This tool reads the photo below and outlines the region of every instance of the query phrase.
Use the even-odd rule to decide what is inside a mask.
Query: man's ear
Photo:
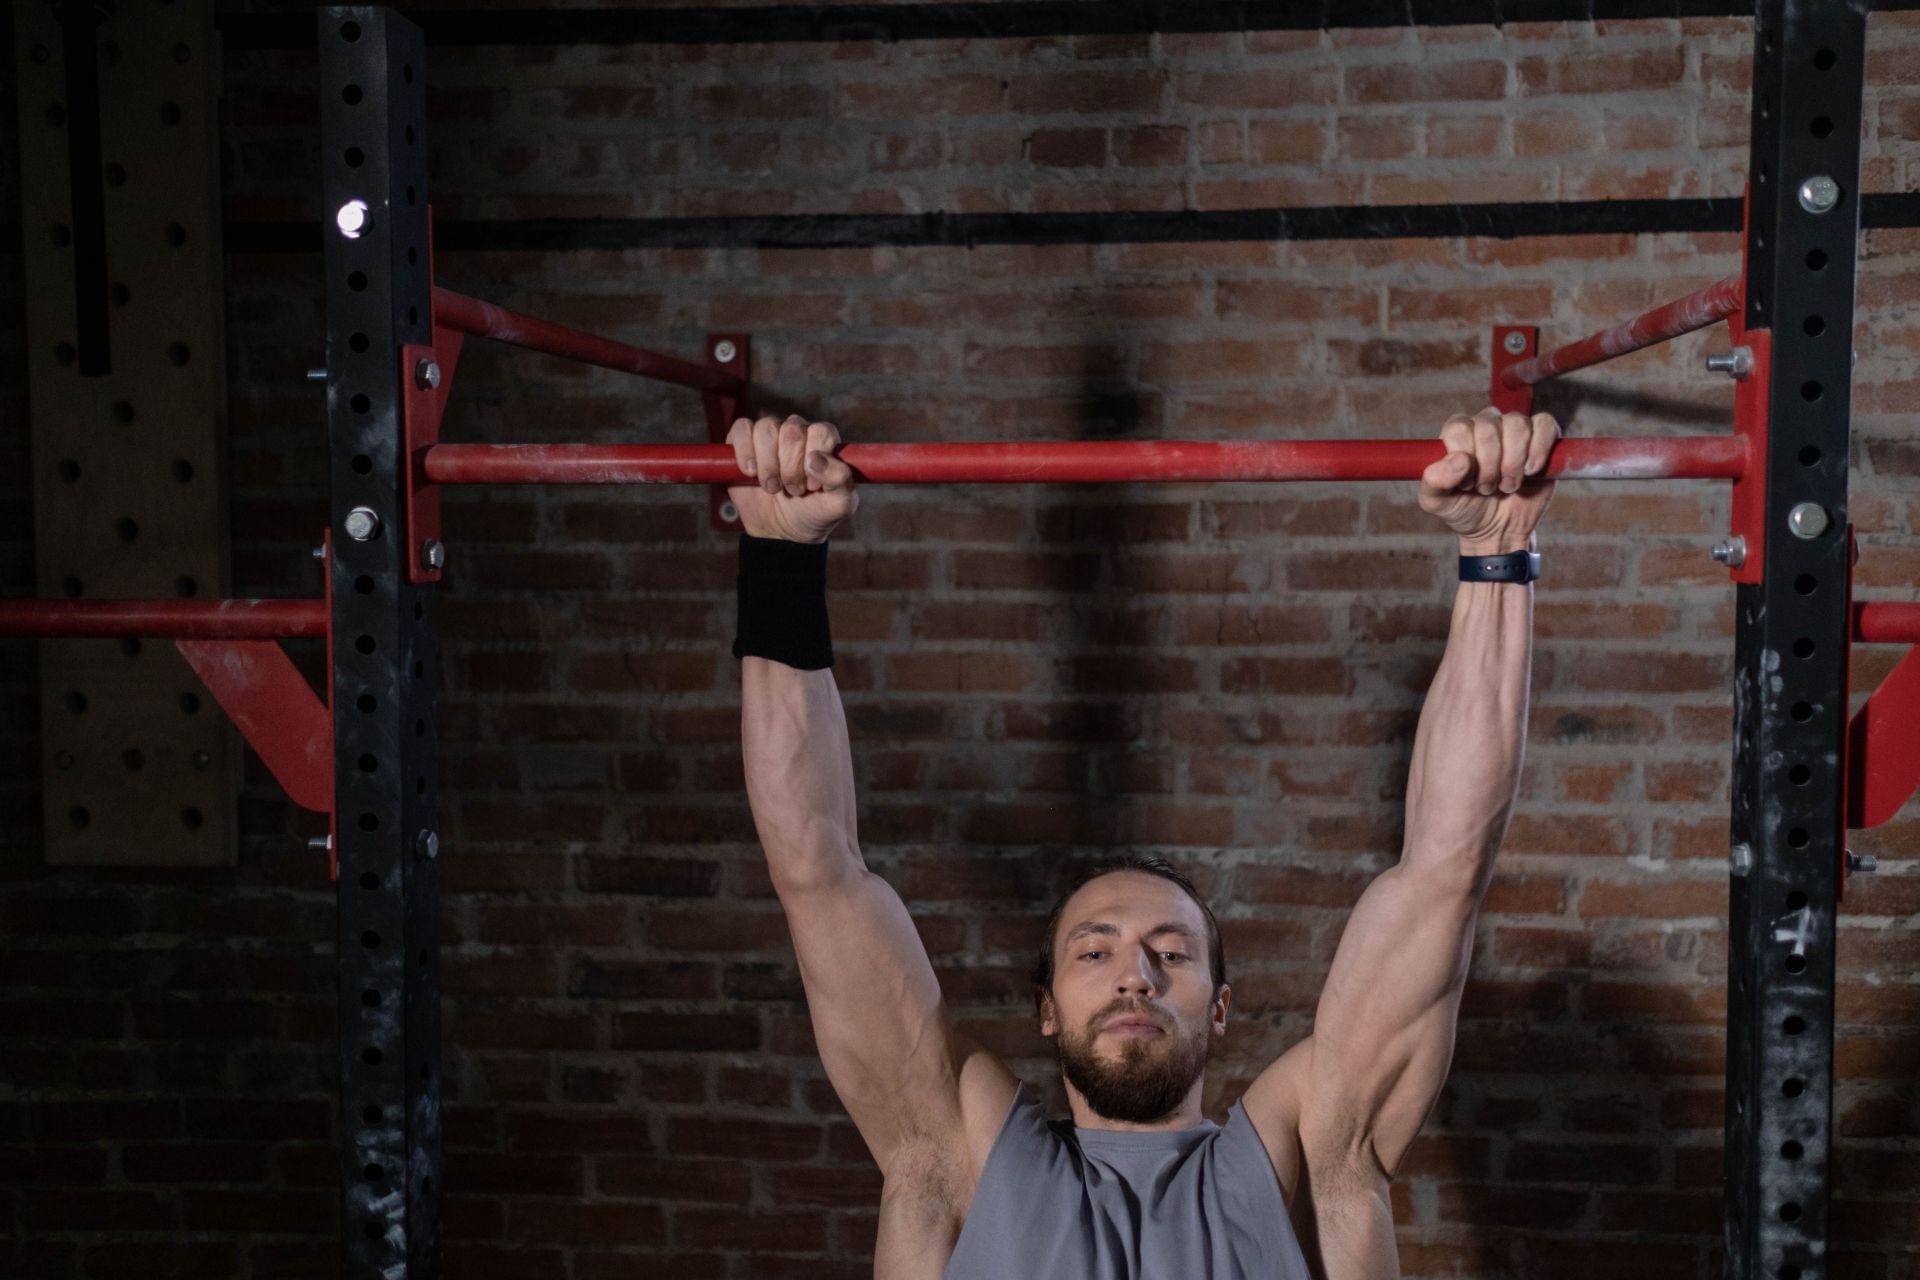
[[[1216,1035],[1224,1035],[1227,1017],[1232,997],[1230,985],[1222,984],[1218,989],[1210,1010],[1212,1026]]]
[[[1057,1014],[1050,991],[1041,990],[1038,994],[1038,1000],[1041,1034],[1046,1037],[1051,1037],[1057,1034],[1059,1029]]]

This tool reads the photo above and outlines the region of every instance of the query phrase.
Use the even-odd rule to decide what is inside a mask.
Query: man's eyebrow
[[[1063,941],[1062,946],[1068,945],[1081,936],[1090,934],[1107,935],[1117,934],[1119,930],[1115,924],[1094,921],[1081,923],[1073,928]],[[1191,941],[1198,936],[1190,926],[1178,921],[1162,922],[1148,931],[1146,936],[1152,937],[1168,933],[1177,933]]]

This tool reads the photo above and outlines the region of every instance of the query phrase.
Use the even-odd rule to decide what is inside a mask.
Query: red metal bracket
[[[426,475],[424,464],[425,451],[438,442],[442,417],[450,392],[465,334],[442,325],[430,302],[432,346],[401,345],[399,363],[404,453],[407,479],[405,502],[408,577],[413,584],[436,582],[442,579],[445,553],[441,535],[440,490]],[[428,279],[433,280],[432,211],[429,207]]]
[[[1510,387],[1503,385],[1502,376],[1508,368],[1531,359],[1538,352],[1538,328],[1533,326],[1499,325],[1493,328],[1490,404],[1503,413],[1518,413],[1529,414],[1533,413],[1534,389],[1531,385]]]
[[[1920,718],[1920,645],[1912,646],[1849,722],[1843,765],[1846,789],[1845,823],[1849,830],[1877,826],[1893,818],[1920,784],[1920,736],[1912,728]],[[1852,566],[1858,555],[1850,525],[1848,584],[1850,617],[1855,620],[1856,640],[1889,639],[1893,636],[1863,634],[1861,606],[1851,602]],[[1900,638],[1911,638],[1911,628],[1906,628]],[[1842,876],[1848,874],[1843,859]]]
[[[709,333],[706,342],[708,357],[712,364],[738,376],[744,387],[750,378],[750,336],[742,333]],[[733,422],[744,410],[744,400],[738,395],[710,391],[703,393],[709,442],[724,443]],[[712,485],[709,491],[710,522],[713,528],[722,532],[739,532],[740,525],[727,494],[727,485]]]
[[[1747,330],[1744,289],[1748,274],[1746,253],[1743,247],[1741,306],[1727,317],[1730,340],[1735,353],[1744,346],[1751,352],[1751,368],[1735,382],[1734,432],[1747,446],[1747,464],[1744,472],[1733,484],[1730,512],[1730,534],[1745,551],[1742,563],[1728,567],[1732,582],[1757,586],[1762,581],[1766,528],[1766,477],[1768,462],[1771,362],[1771,330]],[[1743,200],[1743,246],[1746,242],[1747,212],[1751,194]]]
[[[174,638],[178,650],[296,805],[332,816],[334,763],[330,676],[326,703],[317,696],[277,641]],[[331,600],[332,571],[330,531],[322,530],[322,560],[326,581],[323,599]],[[332,628],[329,620],[326,638],[328,672],[333,670]]]

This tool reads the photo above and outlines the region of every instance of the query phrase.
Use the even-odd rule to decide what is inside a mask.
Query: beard
[[[1066,1080],[1081,1094],[1092,1112],[1105,1119],[1122,1123],[1151,1124],[1174,1112],[1205,1069],[1210,1051],[1210,1030],[1204,1023],[1183,1037],[1176,1028],[1159,1036],[1122,1041],[1116,1057],[1101,1056],[1097,1045],[1098,1027],[1111,1017],[1137,1011],[1123,1003],[1105,1009],[1088,1021],[1088,1031],[1076,1034],[1063,1027],[1055,1038],[1056,1054]]]

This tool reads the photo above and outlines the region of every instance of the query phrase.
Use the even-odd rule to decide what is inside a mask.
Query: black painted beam
[[[1522,22],[1601,21],[1750,16],[1751,0],[1003,0],[997,3],[935,4],[772,5],[731,8],[630,9],[626,8],[441,10],[414,15],[433,45],[487,45],[683,43],[695,44],[899,41],[965,38],[1024,38],[1093,35],[1450,26]],[[229,14],[221,20],[228,49],[311,47],[311,23],[302,15]],[[1879,0],[1873,8],[1884,11],[1920,8],[1920,0]]]
[[[808,248],[961,246],[999,244],[1190,243],[1266,240],[1364,240],[1477,236],[1508,238],[1688,232],[1737,232],[1741,224],[1739,199],[1703,199],[1249,209],[1212,211],[783,216],[598,219],[440,220],[435,225],[435,246],[442,251],[558,251],[657,248]],[[313,223],[229,222],[225,234],[229,252],[309,251],[319,246],[320,228]],[[1920,192],[1864,195],[1861,225],[1870,228],[1920,227]]]

